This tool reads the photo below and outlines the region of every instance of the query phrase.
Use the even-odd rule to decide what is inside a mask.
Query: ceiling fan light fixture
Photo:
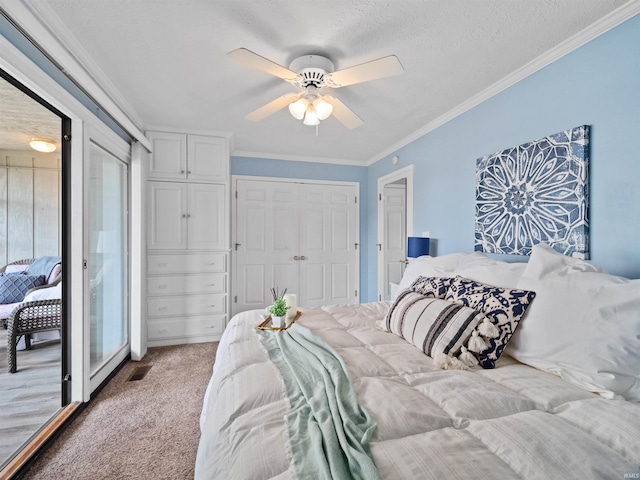
[[[329,103],[325,101],[321,98],[318,98],[313,104],[319,120],[325,120],[331,115],[333,110],[333,106]]]
[[[50,140],[39,138],[32,138],[29,144],[33,149],[39,152],[46,153],[50,153],[56,150],[56,146],[54,142]]]
[[[303,122],[305,125],[312,126],[318,125],[320,122],[318,115],[315,108],[312,103],[308,107],[304,116],[304,120]]]
[[[305,98],[301,98],[296,101],[290,104],[289,105],[289,110],[292,116],[298,120],[302,120],[304,118],[306,110],[309,105],[309,103]]]

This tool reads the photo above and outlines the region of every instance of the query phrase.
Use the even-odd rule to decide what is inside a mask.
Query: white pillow
[[[640,280],[632,280],[604,273],[584,260],[567,257],[557,252],[547,245],[536,245],[523,275],[518,283],[518,288],[532,290],[537,294],[507,348],[507,353],[523,363],[557,374],[569,382],[608,398],[620,395],[629,400],[640,401]]]
[[[30,265],[28,264],[22,265],[8,264],[5,269],[5,273],[15,273],[26,272],[28,268]]]
[[[62,299],[62,282],[60,282],[55,286],[47,288],[38,289],[26,295],[23,302],[40,300],[57,299]]]
[[[396,296],[403,290],[409,288],[414,281],[420,276],[427,277],[454,277],[453,272],[461,261],[466,258],[477,254],[458,253],[455,253],[434,257],[427,255],[410,260],[406,268],[402,278],[398,286]]]
[[[515,288],[526,267],[526,263],[511,263],[494,259],[487,256],[470,255],[467,259],[463,260],[454,271],[455,276],[459,276],[489,285],[504,288]]]

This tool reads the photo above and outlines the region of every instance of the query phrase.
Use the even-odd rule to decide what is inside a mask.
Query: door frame
[[[237,217],[237,182],[241,180],[273,182],[276,183],[292,183],[325,185],[350,186],[355,187],[356,191],[357,206],[356,211],[356,226],[358,249],[358,255],[356,255],[355,278],[355,284],[357,291],[356,300],[359,304],[361,298],[360,269],[362,249],[360,226],[360,211],[361,205],[360,186],[360,182],[292,178],[238,175],[231,175],[231,242],[230,247],[231,263],[232,267],[229,273],[231,286],[229,302],[230,306],[230,316],[227,322],[235,315],[234,308],[235,303],[233,299],[237,291],[237,274],[237,256],[235,252]]]
[[[382,292],[384,292],[384,256],[381,246],[384,240],[384,206],[383,201],[384,187],[401,179],[406,179],[406,233],[408,237],[413,235],[413,216],[414,164],[408,166],[378,178],[378,198],[377,219],[378,225],[377,264],[377,286],[378,300],[382,300]]]

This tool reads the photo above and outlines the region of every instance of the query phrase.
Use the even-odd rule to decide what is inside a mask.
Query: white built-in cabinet
[[[165,132],[147,132],[153,148],[147,174],[147,282],[148,344],[152,346],[218,340],[226,325],[229,311],[228,273],[229,241],[229,160],[227,139],[218,137]]]
[[[228,183],[229,171],[229,164],[227,140],[223,138],[198,135],[190,135],[162,132],[150,132],[149,137],[155,151],[151,155],[148,179],[183,180]]]

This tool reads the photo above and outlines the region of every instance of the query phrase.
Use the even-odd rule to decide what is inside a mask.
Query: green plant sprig
[[[273,305],[269,307],[269,312],[276,317],[280,317],[285,316],[287,312],[291,307],[286,305],[286,301],[282,298],[277,298]]]

